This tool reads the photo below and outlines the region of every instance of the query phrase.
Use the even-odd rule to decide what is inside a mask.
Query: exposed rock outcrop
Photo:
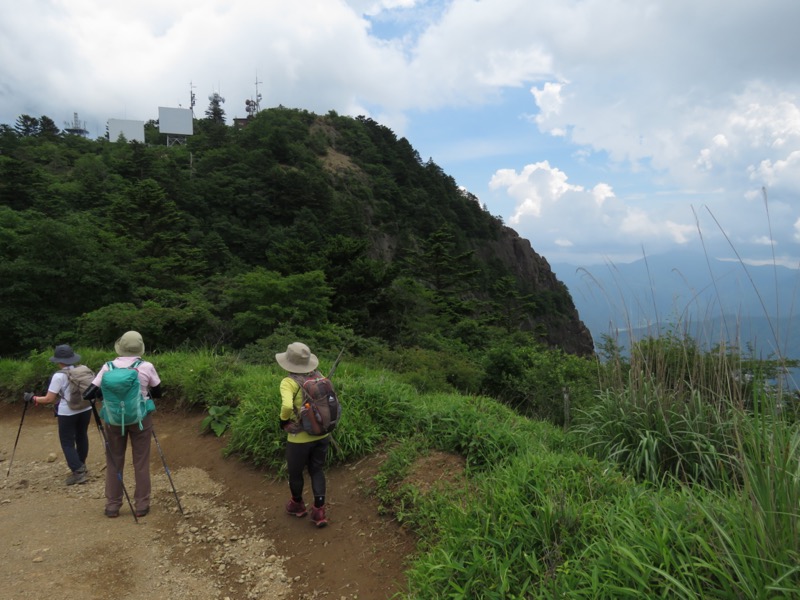
[[[539,297],[550,299],[547,309],[528,322],[527,326],[532,330],[541,332],[543,341],[549,346],[558,347],[569,353],[584,356],[592,355],[594,351],[593,339],[589,330],[581,320],[566,286],[557,279],[546,259],[535,252],[529,240],[523,238],[513,229],[503,225],[500,237],[495,241],[489,243],[486,249],[477,251],[486,259],[491,260],[488,251],[523,282],[529,286],[530,292]]]

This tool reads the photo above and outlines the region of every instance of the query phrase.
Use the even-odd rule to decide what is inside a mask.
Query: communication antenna
[[[78,117],[78,113],[74,111],[73,116],[73,123],[64,122],[66,126],[64,130],[68,133],[84,137],[88,136],[88,131],[85,126],[85,122],[80,122]]]
[[[260,111],[260,101],[262,97],[258,90],[258,85],[263,82],[258,81],[258,77],[256,74],[255,89],[255,99],[245,99],[246,110],[249,119],[253,117]]]
[[[196,86],[193,85],[191,81],[190,82],[190,110],[192,111],[192,115],[194,114],[193,111],[196,102],[196,98],[195,94],[193,90]]]

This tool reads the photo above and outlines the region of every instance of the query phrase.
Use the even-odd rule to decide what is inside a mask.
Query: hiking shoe
[[[135,511],[135,515],[137,518],[141,518],[147,516],[149,513],[149,506],[148,508],[142,509],[138,509]]]
[[[298,517],[304,517],[307,513],[306,505],[303,501],[298,502],[293,499],[290,499],[286,506],[286,512],[291,515]]]
[[[109,518],[117,518],[119,515],[119,509],[106,508],[104,512],[105,516]]]
[[[322,527],[326,526],[328,522],[326,516],[325,506],[320,507],[313,507],[311,511],[311,519],[312,523],[318,527]]]
[[[66,485],[69,486],[77,484],[82,484],[88,481],[87,473],[84,467],[84,469],[73,472],[66,480]]]

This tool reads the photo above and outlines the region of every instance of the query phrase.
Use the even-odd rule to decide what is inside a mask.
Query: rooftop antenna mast
[[[259,93],[258,89],[258,85],[263,82],[259,82],[257,73],[256,71],[255,89],[256,93],[255,100],[256,113],[260,111],[260,100],[262,99],[262,95]]]
[[[193,85],[191,81],[190,82],[190,109],[192,112],[192,116],[194,116],[194,114],[193,110],[196,102],[196,98],[195,94],[193,90],[197,87]]]
[[[260,110],[260,101],[262,97],[258,90],[258,85],[263,82],[258,81],[258,77],[256,73],[255,88],[256,92],[255,96],[255,100],[251,99],[247,99],[245,102],[246,107],[246,111],[248,114],[248,118],[254,117]]]
[[[78,117],[78,113],[74,111],[73,116],[73,123],[66,123],[65,131],[69,133],[74,135],[78,135],[84,137],[88,136],[88,131],[86,128],[85,121],[81,122]]]

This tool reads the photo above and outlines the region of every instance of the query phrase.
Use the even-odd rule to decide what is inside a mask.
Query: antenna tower
[[[88,131],[85,126],[85,122],[81,123],[79,120],[77,112],[73,112],[73,120],[72,124],[65,122],[66,126],[64,130],[68,133],[85,137],[88,136]]]
[[[196,102],[196,98],[195,94],[193,90],[196,86],[193,85],[191,81],[190,82],[190,109],[192,112],[192,116],[194,116],[193,110]]]
[[[246,107],[246,111],[248,114],[248,118],[254,117],[260,110],[260,101],[262,97],[258,90],[258,85],[264,82],[260,82],[256,74],[255,87],[255,99],[247,99],[245,102]]]

